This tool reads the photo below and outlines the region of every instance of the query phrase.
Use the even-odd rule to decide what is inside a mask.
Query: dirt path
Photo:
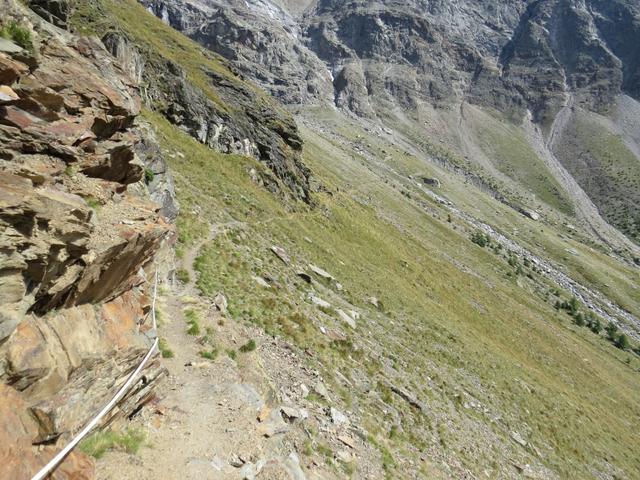
[[[190,272],[190,283],[168,292],[163,288],[158,303],[160,313],[159,336],[165,339],[174,356],[163,361],[168,371],[168,378],[159,389],[157,404],[143,410],[132,426],[147,432],[148,443],[136,456],[113,450],[97,462],[97,478],[101,480],[190,479],[224,479],[265,478],[302,480],[336,478],[321,458],[311,459],[302,457],[300,451],[309,438],[304,423],[313,422],[335,437],[338,427],[327,427],[327,415],[322,407],[314,406],[304,399],[306,386],[317,382],[317,372],[306,369],[287,343],[266,336],[255,328],[240,325],[224,317],[211,302],[200,297],[195,286],[196,275],[192,265],[203,245],[227,229],[242,227],[241,223],[233,222],[212,227],[209,238],[192,247],[184,256],[181,267]],[[187,308],[199,312],[201,337],[188,335],[185,314]],[[208,338],[213,338],[219,353],[214,361],[202,358],[198,352],[212,347],[204,338],[205,331]],[[253,338],[259,346],[255,352],[241,353],[237,348]],[[300,417],[293,419],[280,414],[283,406],[299,412]],[[236,352],[236,361],[225,352],[230,348]]]

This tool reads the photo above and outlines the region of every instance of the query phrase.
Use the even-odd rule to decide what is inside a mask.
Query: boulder
[[[315,393],[316,393],[322,398],[327,401],[330,401],[329,394],[327,389],[325,385],[320,381],[319,381],[314,385],[313,389]]]
[[[332,422],[336,425],[340,425],[348,423],[349,421],[348,417],[344,414],[338,410],[332,407],[329,410],[330,415]]]
[[[214,299],[214,305],[216,306],[217,310],[221,312],[224,316],[225,315],[227,314],[228,302],[226,297],[223,293],[219,292]]]
[[[348,314],[341,309],[337,309],[337,313],[340,319],[341,320],[346,323],[352,328],[355,329],[357,325],[356,324],[356,320],[349,314]]]
[[[0,445],[0,478],[29,478],[43,465],[109,400],[150,348],[149,281],[153,258],[174,240],[174,228],[159,216],[159,206],[150,200],[146,191],[128,187],[140,183],[145,166],[139,162],[134,148],[144,133],[132,128],[141,107],[137,89],[96,38],[76,38],[42,22],[37,31],[37,62],[5,39],[0,40],[0,305]],[[155,387],[166,372],[156,357],[145,367],[144,380],[135,383],[100,427],[131,415],[152,399]],[[93,479],[93,461],[74,452],[57,469],[55,478]],[[18,12],[22,23],[30,18],[21,2],[4,0],[3,20]],[[63,15],[63,1],[48,0],[33,3]],[[36,450],[33,442],[47,442]]]
[[[530,219],[535,221],[539,221],[541,217],[539,213],[533,210],[527,209],[520,209],[520,212],[526,217]]]
[[[289,265],[291,262],[291,260],[289,256],[285,250],[281,247],[277,246],[273,246],[272,245],[271,250],[285,265]]]
[[[330,274],[324,270],[312,264],[309,264],[309,269],[314,273],[323,279],[329,281],[335,281],[335,278]]]
[[[11,87],[4,85],[0,85],[0,105],[7,104],[15,101],[19,99],[19,97]]]
[[[67,28],[67,23],[70,12],[70,8],[67,0],[30,0],[29,3],[30,8],[41,17],[48,22],[60,28],[65,29]]]
[[[0,37],[0,53],[12,54],[19,53],[23,51],[22,47],[19,46],[13,42],[7,39]]]
[[[319,297],[315,296],[316,295],[310,293],[309,298],[313,304],[320,308],[327,309],[331,308],[331,304],[328,302]]]

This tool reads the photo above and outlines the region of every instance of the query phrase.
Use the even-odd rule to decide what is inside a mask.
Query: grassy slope
[[[564,478],[586,478],[592,469],[609,470],[608,462],[626,471],[630,479],[640,473],[634,425],[639,417],[638,360],[611,347],[605,340],[575,326],[539,298],[539,286],[523,278],[516,279],[503,259],[470,243],[466,232],[446,222],[439,207],[428,198],[399,196],[397,185],[382,183],[379,170],[342,146],[307,130],[306,161],[335,194],[317,196],[320,204],[316,210],[287,211],[272,196],[249,180],[248,169],[262,167],[248,158],[216,154],[168,124],[161,116],[148,112],[144,116],[157,128],[165,152],[185,155],[169,157],[184,210],[178,222],[182,247],[206,237],[212,223],[245,222],[243,230],[231,232],[206,245],[196,265],[201,274],[199,285],[205,293],[227,292],[234,319],[259,323],[273,333],[288,336],[314,354],[312,360],[333,382],[332,389],[361,414],[373,441],[379,445],[391,476],[395,462],[408,468],[407,459],[415,460],[425,450],[430,461],[420,467],[424,476],[448,476],[441,464],[460,464],[479,475],[488,470],[494,477],[505,476],[512,463],[543,463]],[[344,293],[325,291],[335,304],[348,300],[364,313],[358,329],[341,342],[332,341],[318,331],[319,324],[341,329],[333,311],[321,312],[304,299],[308,288],[268,250],[273,243],[284,246],[301,265],[311,261],[330,271],[345,287]],[[561,258],[568,242],[582,253],[568,268],[585,276],[608,278],[623,304],[638,312],[632,289],[634,274],[574,240],[558,239],[556,232],[531,232],[522,240]],[[134,38],[177,59],[191,55],[193,82],[198,83],[199,48],[181,38],[158,39],[171,33],[136,6],[128,5],[140,20],[111,9]],[[464,208],[479,214],[506,231],[531,228],[510,210],[452,177],[445,177],[452,197]],[[384,386],[389,380],[414,392],[428,406],[427,415],[416,412]],[[346,387],[334,376],[337,369],[354,383],[370,381],[377,395]],[[281,288],[265,291],[250,279],[252,273],[275,276]],[[516,430],[535,447],[519,448],[509,437]],[[366,301],[373,294],[383,301],[382,313]],[[395,421],[383,412],[394,409],[402,413]],[[467,399],[483,407],[464,408]]]
[[[626,146],[621,138],[606,129],[590,114],[579,112],[574,117],[575,121],[570,126],[568,133],[563,139],[563,143],[560,148],[560,155],[565,166],[593,200],[605,218],[637,242],[640,242],[640,213],[637,206],[640,201],[640,162]]]
[[[238,320],[258,322],[274,333],[287,335],[312,351],[320,367],[329,365],[353,380],[365,375],[375,380],[390,378],[411,390],[428,403],[429,413],[425,418],[395,397],[386,400],[404,412],[401,435],[391,434],[380,404],[368,395],[342,389],[337,380],[333,387],[362,412],[374,440],[398,462],[417,454],[411,445],[440,451],[479,474],[485,469],[497,476],[509,461],[536,462],[535,449],[517,449],[509,437],[511,431],[519,431],[540,452],[543,463],[564,478],[585,478],[591,468],[606,470],[605,459],[635,476],[640,471],[633,425],[640,414],[636,399],[640,391],[635,358],[630,367],[622,362],[627,356],[600,339],[569,324],[568,319],[534,296],[534,286],[507,276],[509,268],[493,254],[470,243],[466,235],[423,211],[375,178],[375,174],[324,139],[307,130],[306,161],[337,194],[321,197],[318,211],[286,212],[271,196],[252,183],[245,171],[258,166],[248,159],[214,154],[151,114],[166,150],[185,154],[171,160],[186,215],[180,222],[182,241],[204,234],[203,220],[225,223],[232,219],[247,222],[243,233],[228,233],[206,249],[196,264],[202,274],[199,286],[210,295],[222,289],[230,296],[230,310]],[[345,286],[344,296],[364,312],[365,319],[349,339],[356,347],[335,344],[317,331],[318,324],[331,325],[332,318],[303,301],[305,286],[268,251],[271,244],[282,244],[301,264],[311,261],[332,272]],[[347,169],[368,189],[371,205],[355,201],[344,181]],[[277,293],[261,289],[250,276],[267,272],[283,285]],[[376,312],[365,300],[373,294],[382,299],[386,313]],[[464,409],[460,399],[475,399],[485,409]],[[423,467],[423,475],[437,475],[438,464]],[[377,388],[381,398],[387,398],[382,383]]]
[[[500,120],[488,114],[484,114],[474,120],[476,126],[474,134],[478,140],[478,144],[488,157],[494,161],[497,169],[509,177],[534,193],[540,201],[568,215],[573,215],[573,207],[567,195],[559,184],[548,171],[544,163],[537,155],[528,142],[519,128],[508,122]],[[470,111],[478,115],[476,110]]]
[[[378,159],[375,164],[367,165],[367,170],[378,175],[367,174],[368,178],[364,180],[358,163],[367,161],[357,155],[349,154],[350,162],[341,162],[341,170],[331,178],[344,185],[357,186],[359,191],[367,195],[385,188],[379,178],[394,178],[403,185],[401,189],[417,194],[406,178],[417,173],[442,179],[445,187],[437,193],[451,200],[460,208],[494,227],[498,232],[512,238],[535,254],[550,260],[577,281],[594,287],[622,307],[640,317],[640,273],[635,269],[620,263],[604,253],[588,239],[561,223],[569,219],[560,215],[543,222],[531,222],[510,207],[495,201],[487,195],[477,195],[475,190],[470,190],[468,183],[422,159],[389,145],[385,140],[369,134],[353,122],[337,116],[332,112],[313,110],[312,117],[352,141],[359,138],[360,145],[367,144],[367,149]],[[321,147],[327,149],[329,144],[335,151],[328,158],[340,157],[344,142],[335,140]],[[390,205],[400,200],[394,195],[385,195],[381,201],[382,205]],[[439,207],[427,197],[423,201],[431,202],[433,208]],[[419,216],[413,218],[413,223],[420,223]],[[575,251],[578,255],[572,255],[568,251]],[[357,183],[349,179],[359,178]],[[438,214],[445,215],[442,209]]]

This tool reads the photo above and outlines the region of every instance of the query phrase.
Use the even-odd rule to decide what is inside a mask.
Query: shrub
[[[588,322],[588,326],[593,333],[598,334],[602,331],[602,325],[599,319],[591,312],[590,311],[590,316]]]
[[[483,248],[490,244],[491,242],[490,237],[484,233],[478,230],[472,233],[470,238],[472,242],[478,245]]]
[[[577,312],[574,316],[574,320],[576,325],[582,327],[586,325],[585,319],[582,313],[581,312]]]
[[[199,325],[197,322],[193,322],[189,324],[189,328],[187,330],[187,334],[194,336],[196,336],[200,334],[200,330]]]
[[[622,333],[618,335],[614,342],[614,345],[618,348],[622,350],[625,350],[629,348],[630,344],[629,345],[629,340],[626,334]]]
[[[155,175],[153,171],[149,168],[145,166],[144,173],[144,180],[146,185],[148,185],[152,183],[154,179]]]
[[[173,358],[174,356],[174,352],[170,349],[166,340],[167,339],[161,338],[159,342],[159,348],[163,359],[164,358]]]
[[[91,196],[85,198],[85,200],[88,206],[95,211],[98,212],[101,206],[101,204],[98,199],[95,198]]]
[[[574,316],[578,313],[579,306],[580,306],[578,301],[576,297],[572,297],[568,304],[568,310],[571,315]]]
[[[607,334],[607,337],[610,341],[614,342],[616,340],[616,336],[618,329],[617,324],[616,326],[613,322],[609,322],[609,323],[605,329]]]
[[[214,360],[217,358],[218,354],[218,349],[214,348],[208,351],[200,351],[199,354],[201,357],[210,360]]]
[[[186,332],[190,335],[199,335],[200,333],[199,318],[197,313],[192,309],[187,309],[184,313],[189,327]]]
[[[250,352],[255,351],[257,347],[256,342],[252,339],[251,339],[244,345],[239,348],[239,352],[246,353]]]
[[[231,349],[227,349],[226,352],[229,358],[233,359],[231,360],[236,360],[237,356],[237,352],[235,350]]]

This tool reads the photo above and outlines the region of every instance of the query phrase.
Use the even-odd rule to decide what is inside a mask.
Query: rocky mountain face
[[[330,100],[361,115],[371,114],[385,100],[402,107],[414,107],[420,102],[447,104],[468,100],[523,115],[528,108],[538,122],[549,122],[555,117],[567,93],[576,92],[585,106],[598,111],[606,110],[621,92],[637,97],[638,54],[637,43],[629,40],[638,37],[638,6],[628,1],[585,1],[579,0],[501,1],[351,1],[317,0],[301,18],[290,14],[291,7],[267,1],[247,2],[204,0],[142,0],[144,5],[162,19],[208,48],[233,61],[242,71],[286,103],[304,103]]]
[[[544,153],[560,165],[551,174],[562,184],[565,169],[575,180],[567,190],[585,224],[594,213],[637,241],[640,225],[631,211],[635,200],[610,202],[602,192],[612,190],[615,197],[625,199],[633,186],[625,179],[638,173],[637,167],[610,170],[606,157],[589,161],[607,180],[605,189],[593,185],[576,168],[575,155],[590,156],[589,149],[563,148],[557,140],[569,126],[575,125],[581,115],[616,116],[621,104],[638,104],[640,9],[636,2],[623,0],[449,1],[440,0],[400,2],[395,0],[298,2],[211,0],[140,0],[143,5],[162,20],[230,61],[242,75],[256,82],[281,101],[292,106],[334,106],[367,121],[389,123],[389,118],[410,124],[410,128],[430,136],[439,133],[425,129],[422,111],[432,118],[453,116],[465,130],[458,135],[465,137],[472,126],[464,123],[465,104],[496,113],[519,126],[539,128],[544,139]],[[637,159],[637,127],[625,130],[616,125],[606,125],[605,130],[620,137]],[[530,189],[521,180],[515,189]],[[461,148],[466,156],[476,146]],[[470,161],[481,163],[475,153]],[[567,109],[576,114],[561,113]]]
[[[110,400],[115,388],[135,369],[151,344],[150,305],[155,270],[162,276],[170,270],[169,247],[174,240],[174,227],[168,222],[177,215],[172,181],[154,138],[145,133],[148,127],[138,119],[141,105],[137,87],[98,40],[73,37],[40,20],[16,2],[4,0],[0,3],[2,26],[13,25],[11,39],[0,39],[0,305],[0,439],[2,445],[1,478],[29,478]],[[143,382],[137,382],[105,423],[125,417],[153,398],[153,388],[165,371],[156,358],[148,365]],[[56,474],[56,478],[86,478],[92,473],[92,461],[75,452]]]

